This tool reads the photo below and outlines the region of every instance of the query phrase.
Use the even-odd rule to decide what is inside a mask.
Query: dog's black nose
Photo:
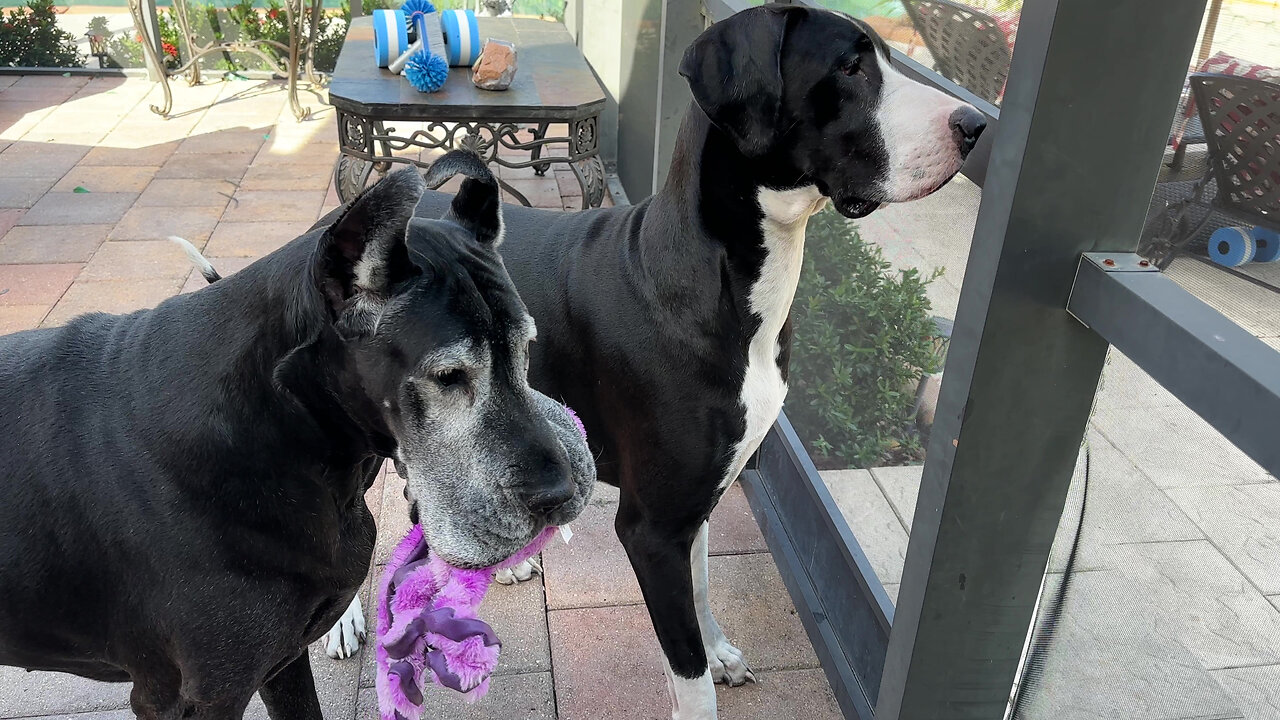
[[[954,111],[949,118],[949,124],[962,156],[966,156],[973,148],[986,126],[986,120],[984,115],[971,106],[964,105]]]
[[[520,499],[530,512],[536,515],[550,515],[574,498],[576,486],[571,475],[567,458],[561,453],[551,453],[541,464],[541,469],[531,474],[523,484],[519,486],[518,493]]]

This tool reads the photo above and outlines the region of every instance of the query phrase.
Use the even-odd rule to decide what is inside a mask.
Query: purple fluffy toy
[[[523,549],[497,566],[481,569],[461,569],[448,564],[429,549],[421,526],[415,525],[391,555],[379,588],[376,632],[377,689],[382,720],[417,720],[423,716],[424,687],[428,680],[462,693],[472,703],[487,694],[490,676],[496,666],[501,644],[490,625],[477,618],[477,610],[498,570],[513,567],[539,553],[560,529],[548,526]],[[572,410],[565,408],[584,439],[584,427]]]

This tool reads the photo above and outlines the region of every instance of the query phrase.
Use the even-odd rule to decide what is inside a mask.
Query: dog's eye
[[[862,74],[860,58],[855,57],[841,66],[841,72],[848,76],[852,76]]]
[[[441,387],[448,388],[460,385],[466,381],[466,374],[464,370],[458,368],[437,372],[435,376],[436,381]]]

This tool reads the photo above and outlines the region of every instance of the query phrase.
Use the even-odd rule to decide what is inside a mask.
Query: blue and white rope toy
[[[408,35],[405,15],[402,10],[376,9],[373,13],[375,59],[378,67],[385,68],[395,61],[409,49]]]
[[[479,56],[482,46],[475,14],[473,10],[447,10],[442,13],[441,24],[447,49],[447,59],[450,66],[472,66]]]

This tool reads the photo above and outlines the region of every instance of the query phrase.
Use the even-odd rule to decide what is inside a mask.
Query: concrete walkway
[[[338,204],[329,182],[337,150],[334,117],[314,96],[303,100],[319,112],[311,122],[294,123],[280,85],[245,82],[216,83],[192,88],[174,83],[176,117],[165,121],[147,110],[160,94],[142,80],[0,76],[0,333],[58,324],[86,311],[127,312],[204,285],[179,249],[162,238],[176,233],[198,245],[222,274],[234,272],[300,234],[323,213]],[[494,587],[484,610],[506,644],[489,698],[469,707],[447,692],[433,690],[435,718],[592,720],[669,718],[669,708],[658,648],[633,574],[611,527],[617,492],[601,486],[590,509],[576,524],[572,546],[555,545],[544,554],[545,576],[515,588]],[[712,519],[712,602],[728,635],[748,656],[760,684],[719,691],[721,718],[767,720],[786,717],[825,720],[840,716],[821,670],[739,489],[729,493]],[[97,720],[128,718],[128,686],[93,683],[65,675],[0,668],[0,718],[71,718]],[[376,718],[371,656],[335,662],[313,648],[313,665],[328,720]],[[369,506],[379,518],[379,563],[409,527],[401,482],[392,471],[368,493]],[[504,172],[504,177],[538,205],[577,208],[580,194],[571,174],[534,178],[531,170]],[[256,700],[248,717],[266,717]],[[365,607],[372,609],[370,586],[365,586]]]
[[[1280,709],[1280,484],[1119,352],[1111,350],[1086,438],[1091,456],[1087,506],[1074,579],[1040,685],[1027,689],[1026,718],[1062,720],[1180,720],[1194,718],[1276,720]],[[858,222],[863,238],[880,244],[897,267],[946,268],[946,273],[929,291],[936,313],[953,318],[970,247],[981,191],[961,177],[930,198],[885,209]],[[848,522],[893,599],[897,597],[922,467],[824,472],[824,477]],[[1179,259],[1168,272],[1175,281],[1266,342],[1280,349],[1280,297],[1191,260]],[[1080,462],[1050,563],[1047,587],[1056,589],[1080,515],[1084,462]]]

